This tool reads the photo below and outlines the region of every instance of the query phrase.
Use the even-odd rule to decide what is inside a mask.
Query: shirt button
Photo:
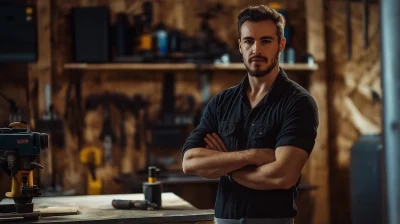
[[[263,133],[264,132],[259,132],[259,135],[262,135]]]
[[[254,124],[251,125],[254,126]]]

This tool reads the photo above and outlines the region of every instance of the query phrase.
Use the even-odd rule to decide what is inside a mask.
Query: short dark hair
[[[260,5],[256,6],[250,6],[244,9],[239,13],[238,18],[238,30],[239,40],[241,37],[241,28],[243,24],[247,21],[253,22],[257,22],[261,21],[270,20],[276,24],[277,29],[278,43],[284,37],[285,17],[284,19],[283,15],[278,12],[274,9],[272,9],[264,5]]]

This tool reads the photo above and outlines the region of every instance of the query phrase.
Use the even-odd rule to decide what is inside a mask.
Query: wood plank
[[[310,93],[314,98],[318,106],[319,114],[319,123],[318,134],[315,146],[306,168],[307,172],[307,179],[313,184],[318,185],[318,190],[313,192],[316,199],[314,218],[314,223],[330,223],[329,169],[328,138],[329,131],[328,124],[328,113],[327,92],[328,90],[325,60],[326,56],[325,48],[324,5],[324,0],[306,0],[305,3],[306,16],[308,49],[307,50],[314,58],[316,63],[319,64],[319,69],[310,76]]]
[[[294,64],[280,63],[280,65],[284,70],[288,70],[295,71],[293,70],[302,71],[315,71],[319,68],[317,64],[309,65],[305,63],[298,63]],[[244,70],[245,68],[244,64],[242,63],[229,63],[225,64],[216,64],[203,66],[201,67],[207,69],[220,70]]]
[[[197,68],[196,64],[190,63],[168,64],[162,64],[128,63],[118,63],[98,64],[76,63],[68,63],[64,65],[64,69],[71,69],[94,70],[194,70]],[[227,63],[225,64],[216,64],[204,65],[200,66],[200,69],[223,70],[245,70],[245,67],[243,63]],[[286,70],[309,71],[316,71],[319,67],[317,64],[309,65],[305,63],[297,63],[295,64],[282,64],[280,66]]]
[[[64,67],[66,69],[72,69],[95,70],[193,70],[197,67],[193,64],[189,64],[191,63],[185,64],[145,64],[121,63],[99,64],[74,63],[69,63],[71,64],[65,64]]]
[[[34,206],[38,208],[55,207],[59,209],[63,207],[67,208],[78,207],[80,214],[76,215],[61,216],[55,217],[45,217],[39,220],[38,223],[52,223],[56,222],[65,223],[124,223],[160,223],[199,222],[204,221],[209,222],[214,220],[214,211],[210,209],[203,210],[197,209],[192,205],[178,196],[169,192],[162,193],[162,209],[153,211],[139,210],[124,210],[114,209],[111,204],[113,199],[132,200],[144,200],[144,194],[118,194],[87,196],[75,196],[53,197],[38,197],[33,199]],[[9,199],[4,199],[0,204],[9,204],[13,201]]]

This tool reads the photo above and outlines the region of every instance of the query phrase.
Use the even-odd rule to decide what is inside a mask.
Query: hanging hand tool
[[[142,95],[138,94],[137,94],[133,96],[132,103],[132,112],[134,115],[136,121],[135,122],[135,126],[136,132],[135,130],[134,140],[135,146],[136,151],[140,151],[141,145],[141,136],[144,136],[142,132],[145,131],[143,127],[145,122],[146,122],[146,118],[141,116],[143,114],[142,111],[144,112],[144,116],[146,115],[147,103]]]
[[[80,161],[88,167],[89,171],[88,179],[87,180],[87,194],[90,195],[97,195],[101,194],[102,188],[102,180],[96,176],[96,168],[100,166],[102,162],[102,153],[100,149],[96,147],[85,147],[87,148],[83,148],[80,152]]]
[[[116,135],[114,131],[112,129],[110,115],[110,104],[106,103],[103,108],[104,115],[103,118],[103,126],[100,134],[100,138],[103,142],[104,159],[105,163],[112,163],[113,161],[113,155],[112,151],[114,142],[115,144],[116,139]]]
[[[121,119],[120,124],[120,148],[121,152],[124,152],[127,144],[126,142],[126,138],[125,123],[125,112],[126,111],[122,110],[120,112]]]
[[[86,104],[86,109],[89,110],[93,110],[97,109],[98,106],[102,106],[103,110],[103,123],[101,132],[99,137],[102,142],[103,140],[103,150],[104,162],[107,163],[111,163],[112,161],[112,147],[113,145],[116,141],[116,135],[114,131],[112,129],[110,115],[110,105],[111,101],[109,92],[104,94],[96,94],[90,95],[87,97]]]

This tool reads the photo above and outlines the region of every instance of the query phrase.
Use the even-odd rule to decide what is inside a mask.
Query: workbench
[[[194,223],[209,224],[214,223],[214,209],[201,210],[196,208],[178,196],[172,193],[162,193],[162,199],[163,209],[150,211],[144,210],[120,210],[114,209],[111,205],[112,199],[141,200],[145,199],[143,194],[128,194],[106,195],[84,196],[45,197],[38,197],[33,200],[35,210],[52,207],[63,208],[78,208],[79,214],[74,215],[47,217],[43,217],[34,223],[86,223],[107,224],[116,223],[120,224],[129,223],[141,224],[160,223]],[[10,204],[14,202],[9,199],[3,199],[0,204]],[[20,221],[17,223],[25,223]]]

